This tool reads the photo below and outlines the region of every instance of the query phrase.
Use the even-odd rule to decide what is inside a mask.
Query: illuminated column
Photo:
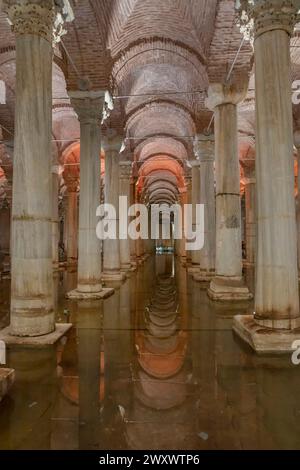
[[[59,264],[59,253],[58,249],[59,241],[59,213],[58,206],[59,200],[58,202],[59,192],[59,165],[53,165],[52,168],[52,252],[53,268],[57,268]]]
[[[297,165],[298,169],[297,182],[297,187],[296,208],[296,212],[297,234],[297,248],[298,272],[298,276],[299,278],[300,266],[300,130],[297,130],[294,134],[294,143],[297,150]]]
[[[78,280],[77,289],[68,293],[67,296],[72,299],[97,299],[105,297],[113,292],[111,289],[107,290],[102,288],[101,274],[101,241],[97,238],[96,229],[98,219],[96,215],[97,209],[100,204],[100,166],[101,136],[100,125],[105,104],[105,91],[76,91],[70,92],[71,101],[80,121],[80,187],[79,210],[78,253]]]
[[[196,149],[197,155],[200,161],[200,203],[204,205],[204,245],[199,254],[200,272],[199,274],[195,274],[194,279],[198,281],[209,281],[214,276],[215,270],[216,240],[216,212],[215,189],[215,176],[214,171],[215,149],[214,137],[201,135],[197,139]]]
[[[11,251],[11,315],[10,334],[18,336],[41,336],[55,331],[55,318],[53,304],[52,256],[52,185],[51,162],[52,92],[52,67],[53,53],[52,46],[55,34],[54,25],[63,22],[62,11],[53,0],[18,1],[6,0],[3,3],[16,37],[16,92],[14,166],[12,220]]]
[[[290,38],[298,18],[299,1],[270,0],[266,2],[260,0],[247,6],[242,18],[252,18],[254,25],[254,38],[256,111],[256,164],[257,208],[257,246],[256,269],[255,316],[235,317],[234,330],[257,351],[278,352],[291,351],[293,340],[299,338],[299,333],[292,331],[300,326],[297,258],[296,219],[295,214],[294,185],[293,130],[292,119],[290,48]]]
[[[200,204],[200,175],[201,169],[199,159],[190,161],[192,168],[192,200],[191,202],[193,206],[192,223],[193,233],[196,229],[196,212],[195,208],[197,204]],[[191,253],[192,266],[188,267],[188,272],[191,273],[199,272],[200,266],[200,254],[199,250],[192,250]]]
[[[137,265],[137,260],[136,245],[136,241],[132,239],[130,239],[130,253],[131,263],[133,267],[136,267]],[[132,177],[130,184],[130,205],[136,204],[135,203],[135,192],[136,182],[136,178]],[[130,222],[132,218],[128,220]]]
[[[182,223],[182,235],[180,240],[178,240],[179,250],[179,254],[181,263],[185,266],[186,262],[186,242],[184,230],[184,223]],[[185,205],[186,203],[187,205],[187,191],[185,186],[184,188],[180,189],[179,203],[181,204],[182,216],[182,221],[184,221]]]
[[[126,276],[124,272],[121,272],[120,247],[119,234],[119,161],[123,140],[122,136],[118,135],[112,131],[109,135],[106,136],[103,146],[105,151],[105,203],[110,204],[115,210],[115,218],[111,221],[116,227],[116,239],[105,239],[103,243],[104,251],[104,255],[102,279],[105,281],[120,281],[124,280]]]
[[[130,187],[131,169],[132,165],[130,161],[120,162],[120,171],[119,190],[120,196],[126,196],[128,208],[130,207]],[[120,262],[122,270],[127,270],[131,268],[130,247],[130,240],[128,235],[126,239],[121,239],[119,243],[120,243]],[[128,232],[128,223],[124,229]]]
[[[242,274],[241,214],[240,187],[240,176],[238,154],[237,127],[237,104],[244,98],[246,90],[240,91],[232,86],[227,87],[222,84],[214,84],[209,87],[207,105],[210,109],[214,110],[215,122],[215,148],[216,170],[216,274],[210,284],[208,295],[214,300],[245,300],[251,298],[248,288],[244,284]]]
[[[244,169],[245,200],[245,215],[246,219],[245,224],[246,258],[247,262],[252,265],[255,263],[256,239],[256,200],[255,191],[256,187],[255,170],[255,160],[250,160],[243,162],[242,160],[241,163]]]
[[[77,177],[66,176],[64,172],[64,178],[66,186],[67,197],[66,218],[66,231],[67,235],[66,240],[66,245],[67,261],[68,265],[76,264],[78,256],[78,214],[77,191],[79,182]]]

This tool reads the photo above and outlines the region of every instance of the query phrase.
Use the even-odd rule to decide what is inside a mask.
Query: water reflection
[[[0,404],[0,449],[236,449],[289,448],[300,449],[300,379],[299,368],[291,364],[289,357],[259,357],[233,335],[231,327],[233,314],[245,312],[252,308],[251,304],[229,305],[212,302],[206,294],[205,286],[193,281],[171,255],[159,255],[149,259],[136,273],[132,273],[125,283],[118,285],[113,296],[103,301],[77,302],[66,301],[64,295],[76,282],[76,272],[60,272],[55,277],[57,314],[59,321],[70,320],[74,325],[66,340],[60,343],[57,348],[9,350],[7,365],[16,369],[16,382],[10,393]],[[0,299],[0,321],[7,317],[7,290],[3,290]],[[247,279],[254,279],[250,272]]]

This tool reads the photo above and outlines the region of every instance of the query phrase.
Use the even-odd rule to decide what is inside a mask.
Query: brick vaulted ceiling
[[[67,33],[63,38],[63,43],[55,50],[53,74],[53,138],[59,159],[67,146],[79,138],[79,128],[77,118],[70,104],[66,90],[77,90],[82,79],[88,79],[91,89],[109,89],[114,97],[114,109],[104,127],[114,127],[126,137],[126,155],[137,162],[142,157],[146,161],[161,154],[181,162],[181,168],[185,171],[184,161],[193,157],[193,136],[205,130],[212,116],[211,111],[207,110],[204,103],[209,83],[225,80],[240,46],[242,37],[237,26],[233,0],[70,0],[76,19],[67,25]],[[15,78],[15,41],[4,14],[0,12],[0,78],[6,83],[6,105],[0,105],[0,121],[4,140],[12,140],[14,130]],[[253,50],[249,43],[245,41],[236,61],[231,78],[232,83],[244,80],[253,74]],[[240,127],[243,134],[254,134],[254,86],[251,78],[247,100],[240,112]],[[299,39],[297,33],[292,42],[292,58],[294,74],[300,69]]]

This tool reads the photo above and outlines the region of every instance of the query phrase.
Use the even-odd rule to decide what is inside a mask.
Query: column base
[[[122,281],[126,279],[126,275],[125,273],[120,271],[115,272],[111,271],[113,272],[103,272],[101,278],[102,281],[118,281],[116,282]]]
[[[200,270],[193,275],[193,280],[197,282],[211,282],[212,280],[215,276],[215,272],[203,271]]]
[[[100,291],[96,292],[84,292],[80,291],[77,289],[75,289],[71,291],[66,294],[66,298],[70,300],[95,300],[104,299],[110,296],[114,293],[114,288],[102,288]]]
[[[292,348],[294,340],[300,340],[300,325],[298,328],[289,330],[284,329],[280,330],[267,328],[257,323],[254,319],[254,315],[238,315],[234,317],[233,324],[233,330],[239,337],[247,343],[259,354],[278,354],[291,353],[295,350]]]
[[[56,344],[62,337],[66,335],[68,331],[72,328],[72,323],[57,323],[55,326],[55,330],[51,333],[39,336],[16,336],[11,334],[11,330],[9,326],[0,331],[0,340],[4,342],[7,347],[14,346],[27,346],[34,347],[38,348],[45,347]]]
[[[0,368],[0,402],[7,393],[13,384],[15,380],[15,371],[12,369],[4,368]]]
[[[245,286],[242,279],[226,277],[214,277],[211,281],[208,291],[208,295],[212,300],[221,301],[250,300],[254,297],[249,291],[247,286]]]
[[[189,266],[188,266],[187,270],[188,274],[195,275],[193,274],[198,274],[200,271],[200,265],[197,265],[193,264]]]

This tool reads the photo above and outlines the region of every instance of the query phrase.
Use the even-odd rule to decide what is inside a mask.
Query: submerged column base
[[[84,292],[78,289],[75,289],[71,291],[66,294],[66,298],[70,300],[95,300],[104,299],[110,296],[114,293],[114,288],[103,288],[103,287],[97,292]]]
[[[239,337],[247,343],[259,354],[269,354],[273,353],[278,354],[291,353],[296,349],[292,347],[295,340],[300,340],[300,317],[292,321],[291,329],[272,329],[260,324],[254,319],[254,315],[238,315],[234,317],[233,324],[233,330]]]
[[[201,270],[201,269],[193,275],[193,279],[198,282],[210,282],[215,276],[215,272],[214,270],[210,271],[206,270]]]
[[[242,278],[236,278],[216,276],[211,281],[208,291],[208,295],[212,300],[223,301],[232,301],[249,300],[253,298],[253,296],[250,292],[248,288],[244,283]]]
[[[38,336],[18,336],[14,335],[11,329],[11,326],[9,326],[0,331],[0,340],[4,342],[7,347],[18,345],[25,346],[35,347],[39,348],[44,347],[55,344],[73,327],[71,323],[62,324],[64,323],[59,323],[55,325],[55,329],[51,333]]]

